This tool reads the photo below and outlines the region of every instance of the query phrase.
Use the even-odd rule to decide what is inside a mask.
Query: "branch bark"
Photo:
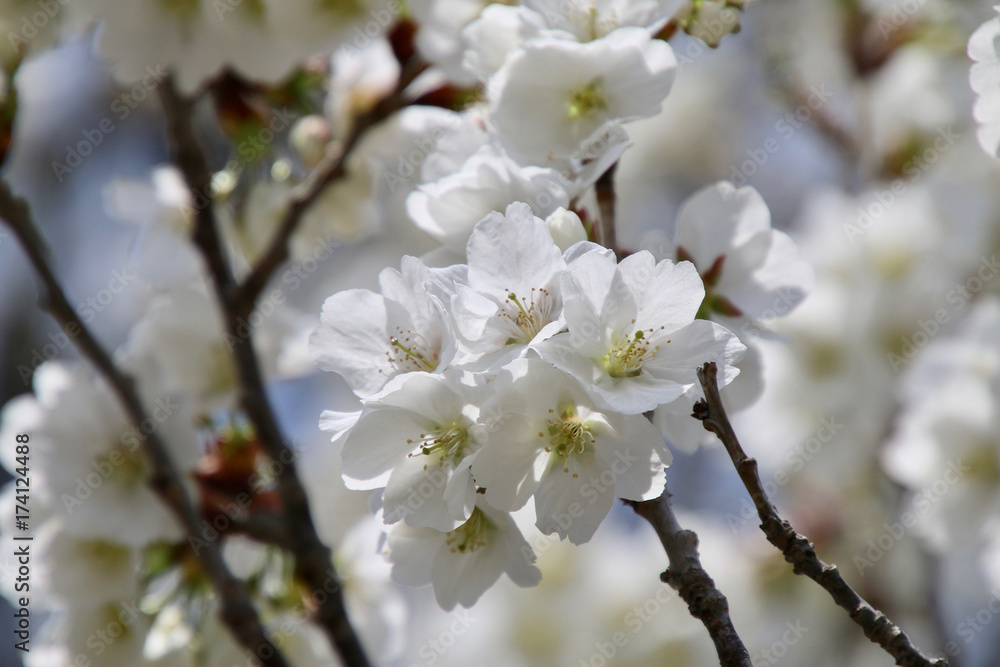
[[[706,398],[694,404],[694,417],[702,421],[704,428],[718,436],[734,464],[741,480],[749,493],[761,520],[761,528],[770,542],[780,550],[796,574],[807,576],[828,592],[836,603],[847,611],[851,619],[861,627],[866,637],[880,646],[896,660],[896,664],[905,667],[947,667],[947,661],[942,658],[933,660],[923,655],[912,643],[906,634],[883,613],[870,605],[843,579],[836,566],[824,563],[816,554],[813,544],[806,538],[795,531],[788,521],[784,520],[766,494],[759,474],[756,460],[747,456],[740,444],[723,406],[716,379],[717,368],[714,362],[708,362],[698,369],[698,376]]]
[[[693,531],[682,529],[672,510],[669,491],[665,488],[663,494],[654,500],[640,502],[623,500],[640,516],[649,522],[659,537],[669,558],[669,567],[661,576],[661,580],[675,589],[686,603],[692,616],[700,620],[705,626],[715,645],[722,667],[751,667],[751,658],[731,621],[727,599],[717,588],[713,580],[701,565],[698,550],[698,537]]]
[[[253,308],[256,300],[273,274],[288,257],[290,240],[298,228],[305,213],[328,185],[346,176],[346,163],[354,149],[369,130],[406,105],[405,90],[427,67],[424,62],[411,60],[405,67],[393,92],[379,102],[371,110],[357,117],[348,136],[338,150],[331,150],[300,185],[293,192],[278,229],[267,250],[243,282],[234,298],[239,308],[239,315],[247,316]]]
[[[598,228],[599,236],[596,241],[605,247],[617,252],[616,225],[616,196],[614,180],[617,166],[616,161],[599,177],[594,186],[600,217],[600,224]]]
[[[198,537],[202,544],[195,554],[203,571],[213,584],[220,601],[220,615],[239,643],[269,667],[287,667],[287,661],[268,638],[243,584],[228,568],[215,541],[206,538],[202,533],[199,513],[184,489],[181,478],[170,457],[168,447],[155,430],[147,434],[143,447],[154,469],[148,484],[173,512],[190,537]],[[71,306],[46,257],[45,245],[25,201],[14,196],[5,180],[0,182],[0,216],[9,224],[41,282],[40,305],[57,321],[64,331],[76,331],[74,342],[81,354],[91,362],[108,382],[123,407],[131,425],[138,430],[148,418],[132,378],[121,371]]]
[[[246,315],[247,292],[237,284],[225,257],[214,211],[210,204],[198,209],[193,240],[205,259],[212,282],[221,305],[228,334],[240,342],[233,349],[240,382],[241,404],[266,453],[278,466],[277,486],[284,511],[284,534],[276,537],[276,543],[289,549],[295,557],[295,575],[310,588],[318,602],[314,620],[323,630],[347,667],[368,667],[369,662],[360,641],[347,615],[341,583],[333,567],[331,549],[320,540],[313,521],[306,492],[296,472],[295,452],[286,445],[267,397],[263,376],[253,346],[252,336],[240,336],[240,319]],[[196,192],[210,192],[211,171],[192,124],[192,102],[180,96],[171,78],[167,77],[158,87],[166,119],[172,160],[181,171],[190,190]],[[302,202],[286,220],[287,234],[280,232],[274,243],[281,246],[281,257],[287,255],[287,242],[301,213],[319,191],[307,190],[310,196],[298,199]],[[326,182],[334,176],[321,176],[313,180]]]

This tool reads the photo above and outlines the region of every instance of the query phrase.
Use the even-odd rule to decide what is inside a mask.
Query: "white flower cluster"
[[[485,101],[449,118],[432,151],[419,166],[420,185],[406,199],[406,210],[412,222],[443,245],[450,261],[460,260],[473,226],[490,211],[502,212],[512,202],[528,203],[535,215],[545,218],[587,195],[590,187],[620,156],[630,142],[622,124],[657,114],[671,87],[676,65],[671,47],[651,35],[662,22],[652,3],[622,3],[623,7],[540,7],[491,5],[461,31],[463,72],[474,72],[485,93]],[[401,178],[391,173],[387,178],[393,188]],[[434,22],[422,24],[421,33],[435,29]]]
[[[243,163],[242,144],[207,192],[193,196],[175,167],[158,167],[147,182],[116,180],[106,194],[111,216],[138,226],[130,265],[148,301],[116,359],[135,379],[157,429],[207,520],[220,508],[208,480],[222,444],[252,439],[242,425],[233,350],[251,337],[266,378],[288,377],[304,370],[306,330],[313,362],[341,375],[361,402],[360,412],[324,412],[320,425],[338,445],[313,454],[302,471],[323,539],[343,537],[339,490],[326,489],[334,451],[349,489],[379,490],[393,579],[410,586],[432,583],[440,607],[470,606],[505,573],[520,586],[536,585],[541,577],[520,511],[526,507],[540,533],[580,544],[591,539],[617,499],[646,500],[660,496],[671,455],[663,438],[692,451],[705,437],[688,413],[699,394],[695,368],[710,360],[718,364],[723,385],[753,373],[755,354],[742,355],[781,301],[783,314],[805,297],[812,276],[787,235],[772,229],[767,207],[755,190],[719,183],[694,194],[659,247],[628,254],[592,243],[602,222],[594,186],[630,145],[624,124],[657,114],[673,83],[676,63],[670,45],[654,37],[677,8],[670,2],[530,0],[519,6],[443,1],[413,3],[418,48],[437,67],[412,86],[418,93],[444,79],[476,86],[477,100],[458,112],[412,104],[358,141],[339,178],[319,196],[289,245],[295,265],[282,275],[281,287],[263,292],[235,338],[225,325],[192,234],[197,208],[212,207],[230,270],[240,280],[272,241],[294,186],[351,132],[355,121],[395,88],[401,65],[383,37],[358,50],[339,48],[371,18],[381,33],[396,15],[372,1],[179,1],[118,4],[81,0],[79,10],[103,19],[97,38],[119,80],[149,75],[153,87],[168,69],[186,94],[228,67],[256,82],[275,81],[314,51],[333,52],[325,117],[272,110],[269,140]],[[148,432],[131,430],[110,390],[84,366],[49,362],[36,369],[35,395],[17,399],[3,411],[3,442],[30,431],[35,446],[44,604],[57,611],[61,629],[44,640],[42,663],[83,653],[93,617],[116,623],[124,604],[143,607],[101,664],[231,664],[237,647],[211,618],[214,606],[179,527],[148,486],[151,470],[141,445]],[[268,629],[288,619],[297,600],[284,556],[243,540],[226,538],[225,556],[259,603]],[[377,291],[349,288],[326,299],[318,326],[285,300],[309,277],[296,271],[334,253],[342,265],[384,267],[401,257],[397,246],[408,247],[399,269],[385,268]],[[350,539],[340,570],[356,566],[380,595],[347,590],[352,618],[362,629],[398,621],[378,567],[364,564],[374,534]],[[330,664],[329,649],[321,644],[303,664]],[[313,644],[312,629],[301,623],[291,643]]]
[[[974,304],[960,326],[928,344],[905,375],[898,394],[903,409],[897,420],[895,431],[882,454],[883,465],[890,475],[915,493],[924,493],[925,504],[915,503],[917,510],[929,514],[919,529],[936,551],[946,552],[950,541],[965,543],[996,542],[996,520],[998,464],[1000,457],[996,435],[1000,429],[1000,328],[1000,301],[994,295],[988,295]],[[991,583],[995,583],[1000,572],[994,563]]]
[[[657,260],[646,250],[617,261],[613,251],[582,240],[561,251],[551,231],[573,214],[561,209],[546,221],[534,216],[526,203],[512,203],[504,213],[488,213],[475,227],[466,247],[467,263],[438,269],[407,256],[398,271],[386,268],[380,276],[380,292],[347,289],[326,299],[321,325],[310,338],[311,353],[321,368],[341,374],[364,404],[357,413],[325,412],[320,423],[342,447],[342,472],[350,488],[383,489],[381,518],[391,527],[387,547],[397,581],[413,585],[432,582],[441,606],[470,605],[504,572],[522,586],[537,583],[533,552],[509,516],[533,499],[537,529],[578,544],[589,541],[617,498],[648,501],[663,492],[663,468],[671,461],[661,433],[642,415],[690,396],[696,384],[696,367],[709,360],[719,364],[721,383],[727,384],[739,373],[735,365],[746,348],[735,335],[718,323],[696,317],[707,302],[704,278],[690,261]],[[743,218],[766,223],[753,215],[717,216],[729,220],[729,261],[736,267],[762,258],[761,249],[784,243],[768,225],[752,254],[739,251],[740,236],[732,231]],[[754,276],[767,274],[746,265],[733,271],[732,298],[742,305],[753,302]],[[703,263],[709,249],[692,239],[689,245]],[[703,199],[734,190],[726,184],[699,196]],[[719,274],[726,254],[708,257]],[[755,298],[762,301],[767,292],[758,285]]]
[[[434,141],[405,172],[386,170],[388,189],[406,188],[405,209],[410,220],[442,246],[420,259],[404,256],[399,270],[385,269],[379,277],[379,292],[351,288],[328,298],[309,348],[320,368],[340,373],[363,403],[360,413],[325,412],[320,425],[342,447],[343,478],[352,489],[383,489],[381,516],[390,529],[387,545],[395,579],[411,585],[432,583],[441,607],[469,606],[505,572],[520,586],[538,583],[533,550],[509,514],[532,503],[538,530],[578,544],[589,541],[617,498],[648,500],[663,492],[663,468],[670,462],[664,432],[689,451],[704,439],[691,425],[690,406],[698,397],[696,367],[710,360],[720,365],[723,385],[735,378],[745,345],[725,326],[755,324],[782,293],[786,312],[805,296],[811,277],[787,236],[771,229],[766,206],[754,190],[721,183],[694,196],[662,253],[643,250],[618,261],[614,251],[591,243],[597,224],[593,185],[630,144],[622,125],[657,113],[673,82],[676,61],[668,44],[653,37],[672,13],[665,2],[528,2],[518,6],[492,5],[473,11],[460,2],[413,6],[420,24],[417,45],[453,82],[481,84],[485,99],[459,113],[431,114],[413,109]],[[366,51],[376,72],[380,49]],[[403,177],[416,172],[415,188]],[[643,415],[656,410],[655,426]]]
[[[385,2],[362,0],[144,0],[122,3],[105,0],[82,0],[74,11],[103,21],[98,44],[120,80],[127,82],[141,81],[153,71],[173,70],[181,89],[190,92],[228,66],[255,80],[278,81],[306,58],[317,53],[330,52],[350,42],[357,30],[364,30],[374,23],[380,30],[394,19]]]

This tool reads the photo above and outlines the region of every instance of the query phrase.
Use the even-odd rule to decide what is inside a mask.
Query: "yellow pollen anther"
[[[469,443],[468,432],[465,425],[459,421],[456,421],[436,426],[431,433],[419,434],[419,452],[413,453],[408,456],[435,456],[439,466],[444,466],[446,462],[452,464],[459,462],[463,457]],[[408,444],[413,444],[413,440],[407,439]]]
[[[600,361],[606,372],[612,377],[618,378],[638,376],[641,372],[642,364],[655,356],[659,349],[658,345],[651,345],[643,330],[636,330],[630,339],[623,337]],[[653,333],[654,329],[649,329],[648,333]]]

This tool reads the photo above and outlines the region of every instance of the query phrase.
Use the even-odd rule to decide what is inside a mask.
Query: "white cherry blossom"
[[[191,240],[195,219],[195,210],[191,195],[179,171],[169,166],[160,166],[153,170],[148,180],[128,179],[117,179],[110,184],[105,193],[106,208],[111,216],[124,222],[139,226],[130,253],[130,265],[143,278],[158,287],[165,288],[190,282],[198,277],[203,269],[203,262]]]
[[[141,0],[124,4],[105,0],[84,0],[72,9],[103,21],[98,43],[118,79],[125,82],[143,81],[154,87],[164,76],[167,68],[172,69],[182,90],[190,93],[228,66],[253,79],[276,82],[290,73],[294,66],[313,54],[326,50],[331,51],[355,37],[354,28],[371,23],[371,14],[377,11],[390,14],[379,2],[344,0],[323,3],[317,0],[261,0],[254,2],[210,2],[206,0]]]
[[[381,390],[390,379],[402,373],[443,371],[455,354],[455,342],[441,305],[442,294],[456,281],[463,278],[464,268],[442,270],[430,269],[415,257],[403,257],[400,271],[387,267],[379,276],[381,294],[362,289],[346,290],[329,297],[324,303],[320,326],[310,335],[309,346],[314,360],[321,369],[339,373],[359,397],[367,398]]]
[[[395,523],[401,519],[410,525],[448,531],[469,518],[475,503],[476,490],[470,471],[470,457],[478,450],[485,438],[485,427],[477,423],[479,416],[474,388],[462,386],[456,374],[435,375],[417,373],[398,377],[391,381],[382,393],[370,400],[344,437],[341,468],[346,482],[350,488],[360,489],[386,487],[383,496],[383,515],[386,523]]]
[[[169,445],[175,465],[183,472],[191,469],[199,456],[197,436],[191,421],[190,408],[169,394],[147,396],[148,423],[133,429],[106,383],[83,366],[49,361],[37,369],[34,381],[35,395],[24,395],[6,404],[2,414],[3,443],[14,443],[14,433],[31,432],[35,497],[53,510],[67,532],[82,539],[104,540],[135,547],[160,539],[178,539],[182,534],[175,518],[147,483],[153,469],[142,447],[148,431],[155,428]],[[9,466],[13,455],[4,460]]]
[[[517,510],[534,494],[538,529],[547,534],[554,532],[576,544],[588,542],[618,497],[633,500],[648,500],[660,496],[664,486],[663,469],[672,459],[658,430],[642,415],[624,415],[599,409],[575,379],[541,360],[519,359],[508,365],[496,383],[506,385],[491,402],[495,423],[491,429],[489,441],[472,463],[477,486],[485,487],[485,500],[497,508]]]
[[[591,150],[594,144],[602,143],[605,132],[616,124],[657,114],[672,85],[676,61],[667,43],[652,39],[647,31],[640,28],[621,28],[601,39],[584,44],[550,37],[531,40],[510,55],[490,82],[490,119],[509,155],[523,164],[546,166]]]
[[[464,249],[475,224],[492,211],[503,212],[514,202],[527,202],[535,214],[544,218],[559,208],[568,206],[567,182],[555,170],[532,167],[521,167],[489,146],[485,146],[465,162],[460,171],[434,182],[419,186],[407,199],[407,211],[416,225],[452,250],[460,251]]]
[[[772,229],[768,207],[757,191],[750,187],[736,188],[728,182],[721,182],[702,189],[690,197],[679,212],[674,239],[676,261],[692,261],[701,276],[707,295],[701,306],[700,315],[720,320],[724,324],[735,323],[759,316],[780,304],[787,311],[795,307],[807,294],[813,282],[813,273],[809,264],[800,257],[796,244],[786,233]]]
[[[501,67],[509,54],[531,39],[542,35],[585,43],[598,40],[623,27],[643,27],[652,34],[666,23],[677,3],[648,0],[531,0],[518,7],[499,4],[490,5],[462,31],[466,49],[463,62],[466,68],[485,81]]]
[[[39,527],[36,536],[38,552],[37,569],[34,573],[44,600],[58,604],[86,605],[135,598],[138,588],[139,566],[139,552],[131,547],[106,538],[75,535],[67,531],[62,519],[53,519]]]
[[[495,366],[523,352],[526,346],[534,345],[559,332],[563,327],[559,280],[567,265],[563,254],[553,241],[548,223],[534,216],[527,204],[516,203],[509,206],[504,214],[493,212],[477,224],[469,240],[466,252],[469,264],[467,284],[458,286],[451,305],[456,329],[462,338],[463,362],[479,362]]]
[[[438,604],[445,610],[451,610],[456,604],[469,608],[505,573],[518,585],[524,587],[537,585],[542,577],[535,565],[535,554],[508,513],[500,512],[479,499],[468,520],[453,530],[444,532],[428,528],[414,528],[400,522],[390,530],[387,542],[388,556],[393,565],[392,576],[397,582],[412,586],[432,584]]]
[[[720,384],[725,385],[735,377],[737,370],[734,365],[745,348],[731,332],[714,322],[694,319],[704,297],[704,287],[691,262],[672,263],[668,259],[657,263],[648,251],[640,251],[617,263],[610,252],[590,252],[572,262],[561,284],[567,330],[536,347],[542,357],[577,378],[601,406],[631,414],[641,413],[677,399],[697,383],[696,368],[707,361],[715,361],[720,367]]]

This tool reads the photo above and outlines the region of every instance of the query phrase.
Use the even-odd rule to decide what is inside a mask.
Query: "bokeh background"
[[[770,208],[774,227],[789,231],[817,272],[814,291],[793,314],[768,323],[774,332],[757,345],[765,386],[761,399],[734,420],[746,449],[758,458],[779,507],[864,596],[889,614],[927,652],[950,654],[953,666],[982,667],[1000,664],[1000,623],[992,609],[1000,598],[1000,552],[995,544],[1000,436],[995,430],[972,450],[946,451],[957,440],[941,435],[945,462],[964,456],[972,471],[942,485],[947,466],[925,461],[924,478],[910,470],[919,454],[907,449],[906,425],[928,406],[913,399],[913,370],[924,353],[946,343],[964,346],[971,316],[1000,296],[1000,280],[968,281],[1000,251],[1000,163],[977,143],[966,45],[971,32],[994,14],[984,1],[756,0],[743,11],[742,30],[714,49],[683,33],[672,40],[681,68],[660,116],[628,126],[635,145],[624,154],[616,178],[621,246],[657,250],[689,193],[722,179],[757,188]],[[666,560],[652,532],[625,507],[619,507],[588,545],[536,544],[544,580],[538,589],[520,590],[504,578],[473,609],[442,613],[428,590],[404,590],[409,615],[397,665],[567,666],[713,665],[712,643],[675,594],[657,582]],[[123,177],[143,179],[167,159],[163,122],[154,93],[121,120],[111,107],[120,93],[94,48],[96,26],[90,26],[31,57],[18,72],[19,114],[3,175],[30,203],[52,246],[54,263],[75,304],[93,298],[101,305],[92,327],[109,349],[121,345],[151,296],[139,280],[111,293],[115,272],[126,272],[138,229],[109,214],[107,188]],[[725,594],[756,665],[875,666],[891,663],[816,586],[794,574],[758,531],[749,501],[721,447],[710,444],[692,456],[677,452],[667,475],[682,522],[700,533],[703,561]],[[76,358],[53,321],[36,307],[37,285],[15,240],[0,230],[0,403],[30,389],[22,371],[55,345],[57,358]],[[318,313],[324,297],[347,287],[374,287],[377,273],[403,253],[391,237],[406,221],[395,220],[373,239],[337,248],[290,298],[304,313]],[[349,391],[329,373],[275,383],[272,394],[288,434],[305,448],[325,446],[315,421],[322,408],[350,405]],[[55,173],[52,165],[104,118],[114,118],[115,127],[71,173]],[[367,497],[344,490],[338,516],[321,519],[347,524],[367,511]],[[0,665],[18,665],[21,658],[6,639],[0,646]],[[917,522],[896,534],[893,526],[909,510]],[[943,309],[948,317],[930,332],[928,323]],[[329,485],[340,484],[336,471],[327,471]]]

